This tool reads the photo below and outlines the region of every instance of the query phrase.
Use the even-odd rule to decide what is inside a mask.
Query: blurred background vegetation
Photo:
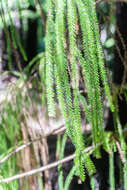
[[[46,25],[47,13],[46,0],[0,0],[0,179],[10,177],[20,173],[26,172],[63,158],[73,153],[74,148],[71,142],[64,133],[64,123],[59,113],[59,107],[57,111],[57,121],[49,121],[47,111],[45,85],[45,67],[44,62]],[[99,22],[100,36],[103,48],[106,68],[111,89],[114,97],[117,101],[118,113],[121,125],[120,129],[125,129],[125,136],[126,138],[127,108],[126,82],[127,40],[127,26],[126,22],[127,14],[127,5],[126,1],[104,0],[96,2],[97,13]],[[0,184],[0,189],[19,190],[42,190],[40,189],[48,190],[62,190],[61,184],[65,183],[65,189],[102,189],[107,190],[111,184],[110,190],[127,188],[127,182],[124,182],[127,176],[127,163],[122,161],[122,154],[119,150],[115,152],[113,160],[103,149],[101,158],[97,159],[93,158],[97,171],[92,181],[86,172],[86,181],[82,184],[78,177],[72,175],[75,173],[71,169],[73,162],[71,161],[50,170],[37,174],[13,181],[9,183]],[[104,111],[105,127],[109,136],[113,138],[118,133],[115,133],[114,115],[109,110],[107,102],[103,102],[105,103]],[[84,134],[85,138],[90,136],[90,127],[87,123],[85,130],[88,131]],[[121,140],[123,146],[126,154],[126,148],[125,141]],[[87,146],[91,145],[91,139],[88,138]],[[57,130],[63,126],[63,131]],[[52,38],[54,38],[54,31],[52,31]],[[116,168],[111,169],[110,164]],[[71,177],[67,179],[68,173]],[[42,138],[44,135],[49,137]],[[82,119],[85,120],[83,114]],[[50,126],[54,126],[51,130]],[[123,174],[121,170],[125,170]],[[114,178],[117,180],[114,183]],[[111,175],[115,176],[113,179]]]

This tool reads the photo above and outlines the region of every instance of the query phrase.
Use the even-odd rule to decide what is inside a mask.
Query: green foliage
[[[109,179],[111,190],[115,190],[115,181],[114,168],[114,154],[112,151],[109,155],[109,168],[110,166],[109,170],[109,174],[110,180]]]
[[[53,66],[53,59],[55,64],[56,79],[56,83],[57,87],[56,90],[59,103],[66,125],[68,134],[72,140],[76,148],[76,156],[75,163],[79,169],[79,174],[83,181],[84,179],[83,169],[84,162],[86,167],[89,171],[91,175],[95,172],[92,162],[88,156],[84,156],[82,161],[82,153],[85,147],[84,141],[81,130],[81,120],[79,102],[79,82],[78,59],[81,65],[84,78],[88,91],[88,95],[89,110],[87,109],[86,114],[90,123],[92,127],[92,132],[93,142],[95,146],[100,142],[103,142],[104,146],[106,147],[103,119],[102,105],[101,100],[100,81],[101,79],[104,85],[105,93],[113,111],[112,101],[109,88],[107,81],[102,54],[102,49],[101,45],[99,41],[99,33],[97,19],[96,15],[94,2],[88,1],[84,1],[80,0],[75,2],[74,0],[62,1],[61,2],[57,0],[55,5],[56,7],[56,13],[53,19],[53,13],[49,7],[49,13],[48,13],[50,17],[47,21],[46,49],[47,59],[50,59],[50,61],[46,62],[46,67],[50,69],[47,72],[47,81],[48,103],[50,106],[49,112],[49,116],[54,116],[54,90],[53,83],[54,85]],[[51,38],[49,37],[51,29],[47,25],[52,22],[52,28],[55,23],[56,45],[56,54],[55,52],[53,43]],[[77,27],[81,26],[82,38],[77,34]],[[99,156],[99,150],[95,150],[96,156]],[[80,40],[81,46],[80,48],[77,40]],[[85,56],[81,55],[81,50],[83,50]],[[68,120],[71,123],[71,129],[68,124]],[[52,58],[54,51],[54,59]],[[86,105],[84,109],[88,108]],[[77,18],[79,13],[79,19]],[[68,32],[68,38],[66,37]],[[67,16],[66,13],[66,8],[67,10]],[[67,20],[67,23],[64,21]],[[69,44],[69,47],[66,45]]]
[[[46,36],[46,80],[47,96],[47,100],[49,116],[51,117],[55,117],[55,103],[54,98],[55,94],[54,89],[54,75],[53,77],[54,69],[53,52],[53,48],[52,35],[54,27],[53,16],[53,1],[51,0],[52,1],[48,1],[48,8],[47,6],[48,11],[47,26],[45,27],[47,27],[46,31],[47,29]]]
[[[31,69],[35,70],[39,68],[39,75],[42,83],[37,83],[41,91],[41,103],[43,107],[47,103],[49,119],[54,119],[56,116],[56,106],[58,101],[61,114],[63,116],[66,127],[66,132],[61,141],[61,136],[58,136],[57,145],[57,154],[59,153],[58,159],[61,160],[64,156],[64,151],[68,135],[75,147],[75,155],[74,164],[64,183],[64,179],[62,165],[61,163],[58,167],[58,171],[59,175],[58,180],[59,190],[67,190],[74,175],[76,175],[80,177],[82,181],[85,181],[85,174],[84,170],[86,169],[90,177],[91,189],[95,189],[95,183],[93,174],[95,174],[96,169],[88,153],[84,152],[85,149],[89,143],[93,146],[92,153],[96,158],[100,157],[100,144],[109,154],[109,178],[111,189],[115,190],[114,169],[114,152],[116,152],[116,142],[117,140],[123,152],[123,157],[125,161],[122,164],[122,168],[124,175],[124,188],[127,189],[126,176],[127,178],[126,144],[118,114],[117,101],[118,92],[112,97],[104,62],[102,46],[100,40],[98,21],[96,13],[95,0],[48,0],[44,4],[47,14],[45,41],[45,51],[38,54],[31,60],[22,73],[16,72],[12,73],[21,78],[17,81],[25,83],[31,73],[29,73]],[[21,141],[21,126],[22,116],[25,121],[26,115],[21,112],[23,106],[29,107],[31,101],[29,95],[29,91],[25,97],[22,96],[22,89],[15,89],[16,102],[14,98],[11,102],[4,102],[2,107],[1,122],[2,127],[0,134],[0,138],[3,139],[0,147],[1,155],[1,159],[11,151],[14,149],[14,145]],[[4,1],[0,0],[1,20],[6,36],[9,61],[9,68],[11,71],[12,65],[12,48],[17,52],[19,50],[24,60],[27,61],[27,57],[15,25],[13,20],[14,16],[12,8],[15,1],[11,4],[9,0]],[[116,126],[116,137],[111,133],[106,132],[104,128],[103,103],[102,101],[104,93],[114,117],[114,126]],[[33,1],[23,0],[25,1],[18,0],[16,5],[18,9],[19,18],[22,20],[28,18],[37,18],[41,15],[37,8],[37,14],[27,12],[27,17],[22,9],[26,9],[31,5],[35,6]],[[0,176],[3,177],[14,175],[18,169],[16,165],[16,156],[9,160],[8,160],[6,164],[1,166],[1,171]],[[81,105],[83,106],[83,110],[85,113],[85,125],[87,122],[90,126],[90,143],[84,136],[82,129],[82,114]],[[107,48],[113,47],[114,43],[113,38],[111,38],[103,45]],[[16,181],[5,188],[6,189],[18,189],[18,182]],[[81,79],[83,82],[85,95],[80,93],[80,87]],[[40,186],[43,187],[40,176],[37,176],[40,182]],[[10,33],[8,29],[8,25],[10,25]],[[13,165],[13,171],[9,168]],[[5,18],[7,14],[9,18]],[[0,188],[4,189],[2,185]],[[6,170],[2,168],[8,168]]]
[[[91,189],[94,190],[95,190],[95,181],[93,176],[90,177],[90,181]]]
[[[127,177],[127,158],[125,157],[126,158],[126,162],[125,162],[123,167],[124,181],[124,190],[127,190],[127,179],[126,181]]]
[[[69,185],[70,185],[72,179],[76,172],[76,166],[74,165],[70,171],[65,181],[64,190],[68,190],[69,189]]]
[[[17,110],[13,110],[13,109],[12,105],[4,102],[3,114],[2,112],[1,115],[1,121],[2,127],[0,133],[0,138],[2,139],[0,149],[1,154],[0,159],[1,161],[3,157],[7,155],[14,149],[15,149],[14,145],[15,145],[19,142],[17,141],[21,141],[21,136],[19,120],[18,121],[19,116],[16,114],[19,114],[18,108],[17,106]],[[0,171],[1,179],[4,178],[15,175],[17,173],[18,169],[17,162],[17,158],[15,154],[14,156],[0,166]],[[4,190],[5,189],[14,189],[14,190],[18,189],[18,181],[16,181],[8,184],[0,185],[0,188]]]
[[[58,146],[57,153],[59,156],[59,160],[61,160],[64,156],[64,152],[67,139],[67,137],[66,133],[65,133],[61,141],[61,136],[58,136],[58,141],[57,139]],[[62,165],[61,163],[58,167],[58,174],[59,172],[58,183],[59,189],[64,190],[64,179],[63,174]]]

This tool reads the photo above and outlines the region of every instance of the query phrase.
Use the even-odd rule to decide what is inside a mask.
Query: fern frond
[[[75,143],[76,149],[76,153],[75,164],[78,166],[80,178],[81,178],[83,182],[85,180],[84,167],[85,165],[85,167],[89,173],[89,175],[93,175],[94,174],[96,170],[94,165],[89,156],[85,152],[83,155],[83,151],[85,147],[84,139],[83,138],[81,128],[81,119],[80,112],[78,104],[79,100],[78,99],[78,95],[75,93],[78,93],[74,90],[75,95],[74,96],[74,100],[75,114],[75,118],[74,122],[76,135],[76,145]]]
[[[78,93],[77,94],[78,88],[78,67],[76,58],[77,54],[77,50],[76,37],[76,25],[77,21],[76,10],[75,1],[73,0],[69,0],[67,1],[68,15],[68,20],[69,38],[69,42],[70,56],[70,60],[72,76],[72,83],[73,95],[74,99],[73,103],[74,111],[73,109],[74,117],[73,126],[75,135],[75,139],[76,153],[77,159],[76,159],[80,164],[79,171],[81,179],[84,180],[84,167],[81,158],[81,154],[84,149],[84,145],[82,133],[81,128],[81,120],[79,104]]]
[[[67,0],[67,14],[68,12],[67,16],[68,20],[67,19],[68,23],[69,37],[69,42],[70,56],[70,60],[72,76],[72,88],[78,88],[78,77],[79,79],[78,72],[78,67],[76,58],[77,54],[77,50],[76,37],[76,25],[78,21],[77,20],[76,10],[75,1],[73,0]]]
[[[84,157],[85,163],[84,163],[87,170],[89,174],[89,176],[92,176],[94,173],[95,175],[96,169],[91,159],[90,160],[90,156],[86,154],[84,154]]]
[[[49,14],[47,24],[46,47],[46,65],[47,95],[49,100],[48,104],[51,108],[55,105],[54,102],[54,92],[53,87],[55,78],[57,96],[61,112],[64,118],[67,130],[67,132],[76,148],[76,153],[75,164],[77,168],[79,176],[83,180],[85,179],[84,172],[84,166],[88,171],[91,177],[95,172],[95,168],[93,163],[88,155],[83,153],[85,147],[85,143],[83,137],[81,127],[81,119],[79,102],[82,101],[84,105],[84,110],[85,110],[87,119],[90,123],[92,127],[92,132],[93,144],[95,145],[94,149],[97,157],[99,154],[99,147],[96,145],[101,142],[106,148],[106,142],[105,138],[103,115],[103,109],[101,100],[101,96],[100,79],[104,82],[106,96],[111,97],[108,84],[104,81],[106,76],[105,70],[104,68],[102,72],[102,65],[103,58],[100,50],[102,47],[97,41],[99,38],[99,31],[94,31],[97,26],[92,19],[93,15],[95,18],[95,12],[92,10],[90,14],[90,9],[92,4],[89,0],[87,1],[77,0],[79,1],[71,0],[56,0],[54,4],[56,9],[56,14],[54,14],[54,19],[51,12],[52,8],[49,3]],[[79,62],[81,67],[82,71],[88,94],[88,106],[79,93]],[[51,38],[51,30],[50,26],[54,24],[55,21],[55,39],[56,45],[53,45]],[[78,40],[79,37],[76,30],[77,24],[80,25],[82,35],[80,39],[81,46],[79,48]],[[100,78],[100,71],[102,73]],[[97,18],[94,19],[97,21]],[[53,115],[53,112],[50,114]]]
[[[79,149],[77,147],[76,152],[76,156],[74,160],[75,165],[77,169],[75,174],[80,177],[82,181],[85,181],[85,177],[84,166],[84,160],[81,159],[81,153]]]
[[[74,104],[73,102],[74,106],[74,125],[75,139],[76,155],[77,159],[76,157],[77,162],[74,162],[78,165],[79,171],[80,176],[83,182],[85,180],[84,175],[84,167],[83,162],[81,158],[82,158],[81,156],[83,151],[85,147],[84,145],[84,141],[81,129],[81,118],[80,113],[79,102],[78,98],[77,89],[73,89],[74,95]]]
[[[47,99],[48,111],[49,117],[55,117],[55,103],[54,99],[55,95],[54,90],[54,67],[53,54],[53,50],[52,35],[54,23],[53,18],[53,1],[51,0],[47,2],[48,6],[48,16],[47,23],[46,40],[46,85],[47,95]]]
[[[109,84],[108,84],[106,72],[104,64],[103,54],[102,47],[100,41],[99,30],[97,17],[96,12],[95,1],[93,0],[92,1],[90,0],[86,1],[84,0],[84,4],[88,7],[88,9],[90,16],[91,21],[93,28],[93,29],[95,40],[97,51],[98,60],[98,64],[101,76],[101,79],[103,83],[105,91],[105,93],[109,102],[111,110],[112,110],[112,112],[114,111],[114,107],[112,97],[110,91]]]
[[[99,138],[100,129],[98,127],[98,120],[99,118],[97,114],[97,102],[101,101],[100,100],[98,92],[99,92],[99,87],[97,83],[98,79],[98,74],[96,70],[96,61],[93,56],[93,45],[91,42],[92,32],[90,26],[90,21],[88,15],[87,10],[84,6],[84,5],[81,0],[79,0],[78,2],[77,0],[78,11],[79,9],[80,21],[83,38],[84,51],[85,55],[86,63],[84,66],[85,67],[84,70],[87,68],[88,72],[89,72],[89,76],[91,83],[89,83],[88,96],[89,94],[89,104],[91,105],[92,119],[92,131],[94,143],[96,145],[99,140],[100,136]],[[85,23],[84,21],[85,19]]]
[[[71,126],[72,125],[71,121],[73,120],[73,114],[72,99],[70,86],[69,82],[68,69],[67,64],[66,49],[66,45],[65,26],[65,1],[63,0],[61,1],[57,0],[56,3],[56,74],[57,81],[56,79],[57,87],[57,94],[59,102],[59,104],[63,113],[64,118],[67,125],[67,130],[70,131],[70,134],[72,134],[71,129],[70,127],[68,130],[68,126],[69,127],[67,123],[70,122]]]
[[[83,38],[84,50],[86,62],[87,64],[84,65],[84,71],[87,67],[89,73],[93,76],[89,76],[91,82],[92,83],[88,85],[89,87],[88,91],[89,103],[91,105],[92,117],[92,131],[94,143],[96,145],[101,140],[106,145],[105,141],[105,137],[103,119],[102,105],[101,101],[100,84],[99,80],[100,80],[99,76],[98,63],[98,56],[97,58],[98,52],[96,51],[96,47],[95,43],[94,38],[93,24],[90,19],[89,12],[90,11],[88,8],[87,3],[82,4],[84,3],[83,2],[79,0],[77,3],[78,8],[80,16],[80,20]],[[83,21],[83,20],[85,20],[84,24]],[[86,74],[86,70],[85,73],[83,74]]]

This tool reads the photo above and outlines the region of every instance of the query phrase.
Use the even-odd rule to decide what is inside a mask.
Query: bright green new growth
[[[76,157],[74,161],[75,164],[67,177],[64,185],[63,173],[61,169],[62,165],[58,166],[59,178],[59,189],[68,189],[71,180],[74,174],[77,174],[83,181],[85,180],[84,169],[85,167],[90,175],[92,189],[94,189],[94,182],[93,175],[95,172],[95,167],[88,154],[84,153],[84,149],[87,147],[82,132],[80,103],[82,103],[86,119],[91,124],[92,141],[96,156],[99,156],[98,144],[103,144],[104,148],[107,148],[106,140],[103,121],[103,108],[101,98],[101,92],[100,81],[102,81],[105,90],[105,94],[109,102],[112,111],[114,110],[113,105],[104,65],[102,49],[100,41],[99,32],[94,0],[47,0],[47,8],[48,12],[47,16],[46,35],[46,53],[35,58],[35,60],[31,61],[29,67],[36,59],[41,58],[40,65],[40,74],[43,85],[46,86],[47,101],[49,117],[55,117],[55,88],[56,90],[56,94],[60,109],[64,119],[67,133],[75,147]],[[14,48],[18,46],[25,60],[26,60],[19,38],[15,34],[15,30],[9,8],[8,12],[11,24],[11,35]],[[79,84],[81,76],[79,71],[80,69],[84,80],[87,94],[87,98],[80,94]],[[66,140],[66,133],[61,144],[62,149],[59,159],[62,159]],[[122,150],[125,152],[124,142],[120,130],[118,130],[120,138]],[[9,36],[4,15],[2,15],[4,25],[7,38],[9,39]],[[19,126],[16,119],[9,117],[8,124],[12,119],[11,123],[14,123]],[[127,163],[124,163],[123,171],[126,171]],[[124,172],[124,179],[126,179],[127,172]],[[10,51],[10,44],[8,46],[8,51]],[[125,186],[127,190],[126,180],[125,181]],[[7,43],[11,42],[7,39]],[[8,114],[9,110],[7,110]]]
[[[49,1],[48,2],[48,13],[47,26],[46,31],[47,29],[46,36],[46,80],[47,96],[47,100],[49,116],[51,117],[55,117],[55,109],[54,92],[54,88],[53,90],[54,82],[54,78],[53,74],[54,68],[53,53],[53,49],[54,45],[53,47],[52,37],[52,33],[54,28],[53,29],[54,24],[53,19],[53,1],[51,0]]]
[[[82,1],[84,0],[55,0],[57,1],[47,0],[48,8],[47,30],[46,37],[46,75],[47,97],[48,108],[50,118],[55,116],[54,86],[56,85],[56,92],[58,101],[66,126],[68,134],[76,148],[76,153],[75,164],[78,170],[78,174],[84,182],[84,165],[88,171],[90,176],[95,172],[95,168],[89,156],[83,153],[85,146],[84,139],[82,134],[81,125],[81,119],[80,108],[79,103],[82,102],[84,106],[84,110],[86,113],[86,117],[90,124],[91,124],[92,130],[93,145],[95,146],[95,155],[99,157],[98,143],[103,143],[104,147],[107,148],[105,137],[104,127],[103,122],[103,109],[101,99],[101,94],[100,81],[102,80],[104,87],[106,96],[109,101],[112,110],[113,110],[113,106],[108,83],[102,55],[102,48],[100,43],[98,25],[95,7],[95,2],[88,0]],[[81,67],[82,72],[88,94],[88,105],[86,102],[85,97],[81,97],[79,90],[79,85],[80,77],[79,67]],[[52,40],[52,30],[54,30],[55,40]],[[56,9],[53,12],[53,6]]]

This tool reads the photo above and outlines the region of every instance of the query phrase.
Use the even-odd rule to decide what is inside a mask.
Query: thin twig
[[[8,154],[2,159],[0,160],[0,164],[2,164],[6,161],[16,153],[20,151],[34,143],[41,140],[43,138],[45,138],[51,135],[57,135],[57,134],[62,132],[65,131],[65,126],[60,126],[58,129],[51,131],[44,136],[39,137],[39,138],[34,139],[31,141],[21,145],[21,146],[18,147],[14,150]]]
[[[39,137],[35,139],[33,139],[33,140],[23,144],[20,146],[16,148],[11,152],[6,155],[5,157],[0,160],[0,164],[2,164],[6,161],[16,153],[20,151],[34,143],[38,141],[42,140],[42,138],[45,138],[51,135],[56,135],[65,131],[66,129],[67,128],[63,125],[59,127],[59,128],[52,130],[43,136]]]
[[[33,143],[34,142],[30,142],[26,143],[18,147],[13,151],[8,154],[2,159],[0,160],[0,164],[2,164],[6,161],[16,153],[20,151],[21,150],[22,150]]]
[[[64,158],[65,159],[60,160],[55,162],[39,168],[38,169],[34,169],[24,173],[18,174],[14,176],[8,178],[2,179],[1,178],[0,183],[8,183],[14,180],[20,179],[25,177],[28,176],[33,175],[38,173],[43,172],[46,170],[48,170],[58,166],[60,164],[62,164],[69,161],[74,159],[75,158],[75,154],[73,154],[69,156]],[[91,152],[89,151],[93,150],[94,147],[92,146],[89,147],[84,150],[84,152]]]
[[[124,152],[122,150],[118,141],[115,141],[115,143],[117,147],[120,157],[122,162],[125,163],[126,161],[124,157]]]

